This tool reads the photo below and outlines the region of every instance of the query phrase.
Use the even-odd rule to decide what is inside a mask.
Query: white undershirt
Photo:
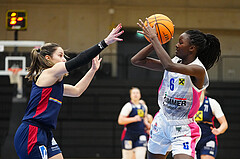
[[[121,110],[120,115],[127,116],[129,116],[130,112],[131,114],[132,108],[132,104],[129,102],[125,104]],[[146,105],[143,105],[146,111],[145,112],[145,116],[147,113],[148,109]],[[137,105],[133,105],[136,106],[137,108],[141,108],[141,105],[139,104]]]

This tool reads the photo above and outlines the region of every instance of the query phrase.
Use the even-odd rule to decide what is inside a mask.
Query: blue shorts
[[[58,154],[62,152],[61,151],[58,145],[53,137],[53,135],[51,130],[47,130],[37,126],[34,123],[33,125],[29,123],[23,122],[19,127],[16,132],[14,139],[14,143],[16,151],[20,159],[46,159]]]
[[[209,137],[205,137],[200,139],[197,145],[196,149],[197,155],[197,159],[200,159],[200,156],[203,155],[208,155],[212,156],[216,158],[217,152],[217,144],[215,139],[213,139],[210,135]]]
[[[131,150],[135,148],[136,147],[146,147],[147,145],[147,137],[146,133],[142,134],[131,133],[128,131],[126,131],[122,139],[122,149]]]

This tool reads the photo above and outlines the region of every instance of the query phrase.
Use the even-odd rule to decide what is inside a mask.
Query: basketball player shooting
[[[138,32],[149,38],[151,43],[138,52],[131,60],[132,64],[144,68],[157,71],[164,71],[164,76],[158,92],[158,103],[160,108],[159,112],[155,117],[151,125],[150,136],[148,144],[148,159],[165,159],[171,149],[174,159],[193,159],[195,155],[195,147],[197,140],[200,136],[200,128],[194,121],[194,116],[197,112],[200,105],[199,97],[200,97],[202,91],[208,86],[209,82],[208,76],[206,70],[210,69],[219,58],[221,52],[219,40],[212,34],[206,34],[198,30],[190,30],[186,31],[179,36],[179,41],[176,45],[176,55],[172,60],[162,46],[158,38],[158,34],[155,27],[157,25],[150,26],[148,19],[146,19],[147,23],[146,27],[140,18],[138,25],[142,30]],[[147,56],[154,50],[156,52],[158,59]]]

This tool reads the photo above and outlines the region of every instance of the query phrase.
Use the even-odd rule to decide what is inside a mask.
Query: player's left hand
[[[146,27],[141,19],[139,19],[139,23],[136,24],[141,28],[142,28],[142,31],[137,31],[137,32],[146,36],[151,40],[152,39],[155,37],[157,37],[156,28],[155,29],[156,23],[152,26],[154,27],[151,27],[147,18],[146,17],[147,25]]]
[[[124,30],[120,31],[122,27],[122,26],[121,22],[120,24],[118,24],[116,28],[113,28],[109,35],[104,39],[105,43],[108,45],[109,45],[117,41],[122,41],[124,40],[118,37],[125,32],[123,31]]]
[[[216,135],[220,135],[221,134],[219,130],[215,128],[211,127],[210,127],[212,131],[213,134]]]
[[[98,54],[96,57],[92,59],[92,68],[95,72],[96,71],[99,69],[101,61],[102,61],[102,59],[101,57],[100,59]]]

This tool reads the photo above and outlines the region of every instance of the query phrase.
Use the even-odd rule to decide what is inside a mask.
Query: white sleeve
[[[213,115],[217,118],[219,118],[223,116],[224,116],[224,114],[222,110],[220,105],[215,99],[209,98],[209,102],[212,110]]]
[[[129,116],[130,112],[131,114],[132,108],[131,103],[129,102],[125,104],[121,110],[120,115],[127,116]]]

